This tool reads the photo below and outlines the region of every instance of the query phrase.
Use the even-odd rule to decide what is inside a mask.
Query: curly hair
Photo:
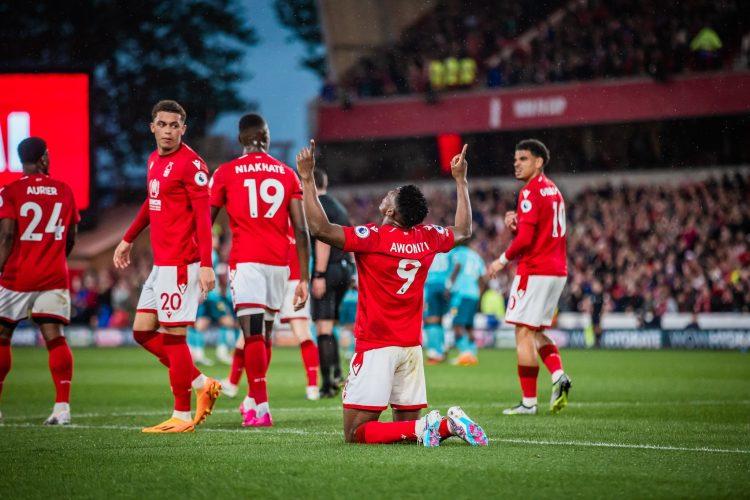
[[[421,223],[425,218],[429,211],[426,199],[422,192],[417,186],[411,184],[399,187],[396,199],[396,209],[405,225],[409,228]]]

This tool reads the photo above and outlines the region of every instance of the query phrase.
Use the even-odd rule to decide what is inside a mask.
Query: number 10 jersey
[[[436,254],[451,250],[455,244],[452,230],[434,225],[418,225],[407,230],[389,225],[378,226],[372,223],[364,226],[344,227],[345,239],[344,251],[354,252],[358,275],[359,298],[354,331],[356,339],[356,351],[361,352],[389,346],[411,347],[421,345],[422,318],[424,297],[424,284],[429,269]]]
[[[16,224],[15,240],[9,257],[0,276],[0,286],[9,290],[28,292],[64,289],[69,288],[68,271],[66,256],[66,242],[71,226],[78,223],[80,219],[70,187],[63,182],[42,174],[23,176],[0,190],[0,219],[14,219]]]
[[[233,240],[229,258],[230,265],[241,263],[257,263],[278,266],[287,266],[289,241],[288,236],[290,205],[292,199],[302,199],[302,188],[296,173],[290,168],[266,153],[248,153],[230,162],[221,165],[214,173],[210,183],[210,201],[212,206],[221,207],[225,206],[229,217]]]

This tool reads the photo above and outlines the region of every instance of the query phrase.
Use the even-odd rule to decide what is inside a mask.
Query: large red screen
[[[79,210],[89,207],[89,184],[90,180],[89,159],[90,138],[89,121],[89,76],[85,74],[0,74],[0,187],[21,176],[17,147],[18,142],[29,136],[39,136],[47,142],[50,158],[50,175],[69,184],[73,190]]]

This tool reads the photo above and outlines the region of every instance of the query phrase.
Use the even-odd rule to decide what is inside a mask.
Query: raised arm
[[[9,218],[2,218],[0,221],[0,273],[2,272],[5,264],[12,250],[16,229],[16,220]]]
[[[467,176],[467,172],[468,166],[465,157],[467,149],[467,145],[465,144],[460,154],[455,156],[451,161],[451,172],[456,182],[457,198],[457,202],[454,225],[450,228],[453,232],[456,245],[467,240],[472,236],[472,213],[469,195]]]
[[[314,181],[313,173],[315,166],[315,142],[311,139],[309,148],[304,148],[298,153],[296,158],[298,173],[303,186],[303,199],[304,209],[311,234],[316,238],[332,246],[343,249],[345,242],[345,235],[343,229],[340,225],[330,223],[318,198],[317,190]]]

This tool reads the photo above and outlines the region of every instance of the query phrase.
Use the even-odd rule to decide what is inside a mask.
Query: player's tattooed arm
[[[310,251],[310,241],[308,228],[303,205],[303,202],[297,199],[292,199],[290,205],[290,215],[294,230],[297,255],[299,261],[300,277],[300,281],[295,290],[293,306],[296,311],[302,309],[308,298],[309,267]]]
[[[298,174],[303,185],[303,199],[304,209],[312,236],[332,246],[343,249],[345,242],[345,234],[343,228],[339,225],[330,223],[319,200],[313,174],[315,166],[315,142],[311,139],[309,148],[303,148],[297,155],[296,159]]]
[[[0,220],[0,273],[1,273],[7,260],[10,255],[15,237],[16,227],[15,219],[4,218]]]
[[[469,195],[467,176],[468,165],[465,158],[468,145],[464,144],[462,151],[451,160],[451,173],[456,182],[457,194],[457,202],[454,227],[449,228],[453,231],[455,244],[468,240],[471,236],[472,232],[472,213]]]

